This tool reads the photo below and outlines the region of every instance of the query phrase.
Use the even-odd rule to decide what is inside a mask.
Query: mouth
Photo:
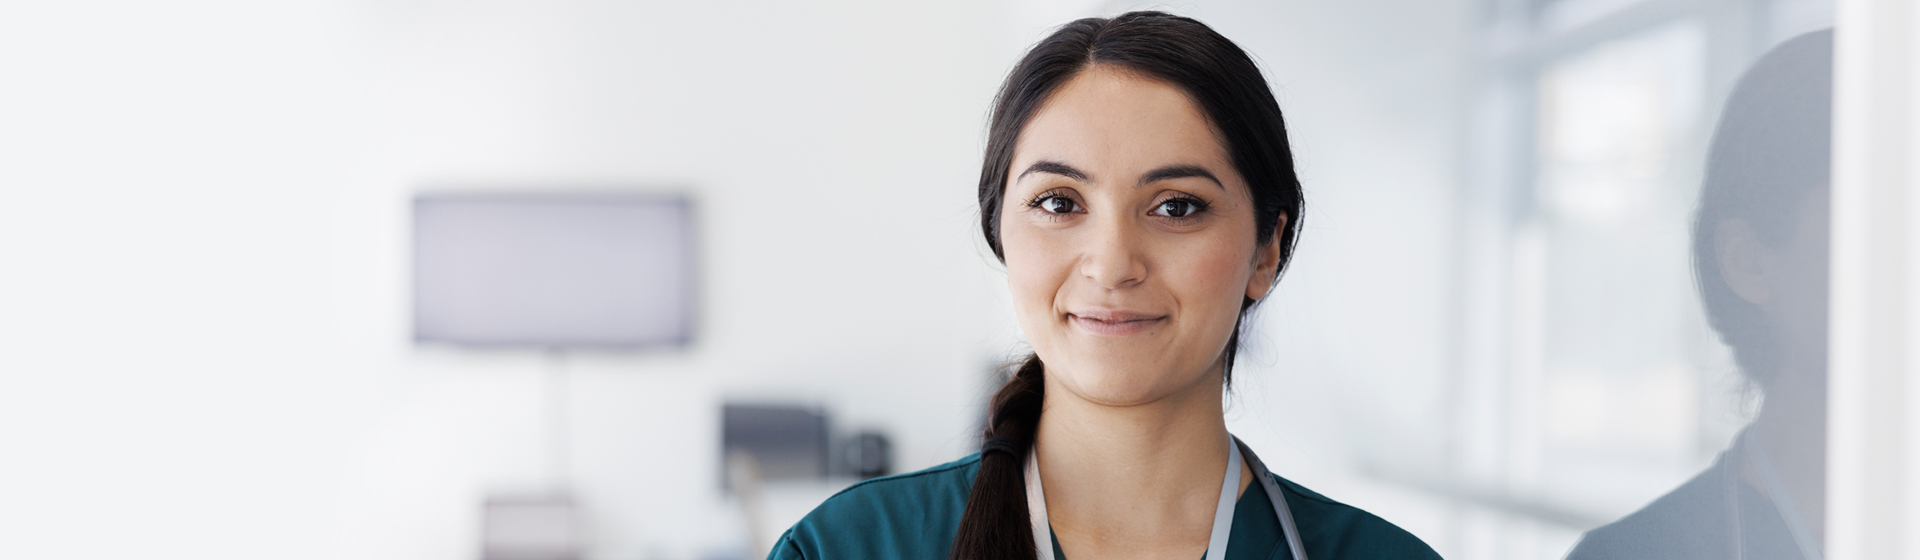
[[[1090,310],[1081,312],[1072,312],[1065,314],[1068,321],[1082,331],[1095,336],[1108,337],[1125,337],[1145,332],[1167,320],[1167,315],[1153,315],[1141,313],[1118,311]]]

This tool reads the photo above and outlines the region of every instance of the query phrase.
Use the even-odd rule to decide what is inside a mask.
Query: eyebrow
[[[1208,179],[1221,188],[1225,188],[1221,181],[1213,174],[1200,166],[1192,165],[1175,165],[1156,169],[1142,176],[1138,184],[1142,186],[1160,181],[1173,179],[1197,177]]]
[[[1090,181],[1088,174],[1071,166],[1053,161],[1043,160],[1035,163],[1022,172],[1016,179],[1017,181],[1032,173],[1045,173],[1064,176],[1083,183]]]
[[[1143,175],[1136,186],[1143,186],[1166,180],[1197,177],[1207,179],[1224,190],[1224,185],[1214,174],[1202,167],[1195,165],[1173,165],[1156,169]],[[1032,173],[1044,173],[1064,176],[1083,183],[1090,182],[1090,176],[1085,172],[1066,164],[1048,160],[1041,160],[1031,165],[1016,178],[1017,181]]]

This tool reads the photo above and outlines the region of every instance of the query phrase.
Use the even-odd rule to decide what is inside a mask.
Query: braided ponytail
[[[1029,355],[1013,376],[993,397],[985,437],[987,441],[1002,440],[1019,453],[1009,453],[999,449],[982,452],[977,473],[950,555],[953,560],[987,559],[1029,560],[1037,558],[1036,543],[1027,537],[1031,521],[1026,502],[1024,484],[1024,458],[1032,446],[1044,399],[1044,366],[1037,355]]]

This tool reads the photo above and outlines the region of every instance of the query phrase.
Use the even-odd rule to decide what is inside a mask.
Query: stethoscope
[[[1294,560],[1307,560],[1299,533],[1281,490],[1262,462],[1244,443],[1229,434],[1229,457],[1204,560],[1224,560],[1229,534],[1231,528],[1243,458],[1257,480],[1262,486],[1280,523],[1290,551]],[[1025,463],[1026,495],[1038,560],[1053,560],[1053,542],[1037,460],[1034,453],[1029,450]]]
[[[1782,480],[1768,458],[1758,439],[1748,430],[1742,430],[1736,444],[1739,460],[1723,456],[1720,467],[1726,490],[1726,501],[1730,519],[1731,552],[1733,560],[1744,560],[1743,530],[1739,500],[1739,488],[1735,471],[1739,461],[1751,465],[1765,487],[1771,502],[1782,519],[1805,560],[1823,560],[1822,550],[1795,505]]]

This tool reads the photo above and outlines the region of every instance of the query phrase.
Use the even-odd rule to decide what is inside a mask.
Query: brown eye
[[[1078,205],[1072,200],[1068,198],[1060,196],[1051,196],[1039,201],[1038,206],[1046,212],[1057,214],[1065,214],[1074,212],[1078,209]]]
[[[1172,199],[1164,202],[1157,206],[1154,213],[1170,217],[1179,218],[1189,216],[1200,208],[1193,201],[1182,199]]]

